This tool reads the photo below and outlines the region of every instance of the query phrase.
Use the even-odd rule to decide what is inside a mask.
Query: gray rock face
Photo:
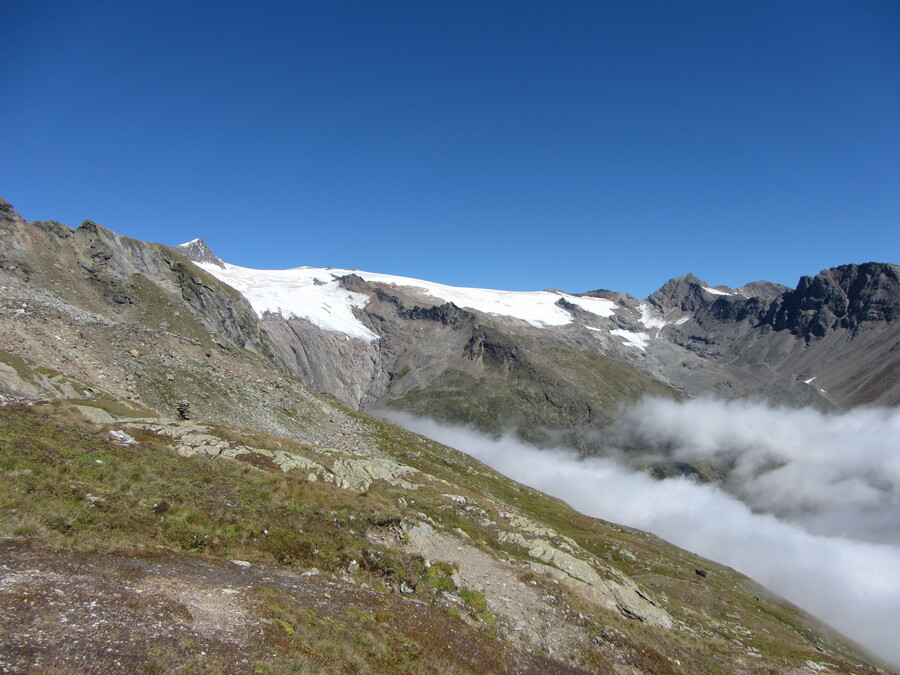
[[[183,244],[170,247],[192,262],[197,263],[206,263],[215,265],[224,268],[225,266],[224,262],[213,253],[208,246],[202,239],[199,238]]]
[[[670,280],[647,298],[648,302],[663,310],[674,309],[689,312],[695,311],[707,304],[708,295],[704,295],[703,287],[708,286],[692,274]]]
[[[0,267],[21,281],[49,289],[76,305],[118,319],[127,318],[155,329],[161,327],[194,339],[205,333],[215,334],[225,344],[258,352],[265,351],[258,321],[252,309],[240,294],[189,262],[182,255],[162,245],[147,243],[119,235],[88,219],[75,231],[55,221],[26,223],[6,201],[0,204]],[[185,302],[191,315],[185,317],[175,307]]]
[[[693,395],[711,391],[728,398],[750,395],[763,396],[781,404],[839,408],[872,403],[891,405],[900,404],[900,356],[895,348],[900,340],[900,324],[894,320],[900,313],[900,267],[889,264],[869,263],[862,265],[848,265],[824,271],[814,277],[802,277],[796,289],[784,289],[768,282],[756,282],[725,295],[709,293],[707,285],[691,276],[671,281],[648,299],[663,311],[675,309],[687,313],[687,322],[666,328],[665,341],[658,341],[647,350],[655,354],[659,376]]]
[[[868,263],[863,265],[849,265],[823,271],[815,277],[803,276],[796,290],[784,293],[770,305],[762,322],[777,330],[789,330],[792,334],[803,337],[807,342],[825,337],[828,333],[840,330],[858,331],[863,324],[891,323],[900,316],[900,266],[887,264]]]
[[[344,334],[321,330],[306,320],[267,314],[262,320],[271,347],[280,360],[314,389],[331,394],[352,407],[366,409],[376,407],[388,397],[398,397],[417,387],[428,386],[460,358],[474,330],[474,317],[451,304],[439,306],[420,306],[393,289],[389,292],[375,285],[350,279],[344,282],[355,292],[368,292],[373,297],[359,317],[380,339],[372,343],[350,339]]]

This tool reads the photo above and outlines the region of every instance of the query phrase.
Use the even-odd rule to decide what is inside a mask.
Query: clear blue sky
[[[574,292],[606,287],[644,297],[671,277],[691,272],[713,283],[735,286],[761,278],[793,285],[801,275],[839,264],[872,260],[900,263],[900,2],[867,0],[656,2],[455,1],[171,2],[6,0],[0,7],[0,88],[0,193],[29,220],[55,219],[76,227],[86,217],[132,237],[172,244],[201,236],[224,260],[249,267],[340,266],[419,277],[456,285],[528,290],[555,287]]]

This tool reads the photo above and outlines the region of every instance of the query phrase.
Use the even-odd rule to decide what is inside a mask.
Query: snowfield
[[[663,329],[668,323],[663,317],[658,309],[645,300],[638,305],[641,312],[641,321],[646,328],[651,329]]]
[[[618,307],[615,303],[610,300],[601,298],[574,296],[570,296],[566,294],[560,294],[569,302],[591,313],[607,318],[612,317]]]
[[[625,341],[626,346],[634,347],[644,351],[649,344],[650,338],[647,333],[639,333],[622,329],[612,329],[609,333],[621,338]]]
[[[304,318],[323,330],[338,332],[370,342],[377,340],[378,336],[360,322],[352,312],[352,308],[364,306],[370,300],[368,296],[348,291],[340,286],[333,271],[320,269],[302,268],[287,270],[255,270],[227,264],[222,268],[214,264],[198,263],[200,267],[240,292],[250,303],[254,310],[260,317],[267,312],[280,314],[285,318]],[[351,271],[338,271],[336,275],[347,274]]]
[[[200,263],[200,267],[237,290],[246,298],[259,316],[267,312],[280,314],[284,317],[306,319],[321,329],[343,333],[350,337],[372,342],[378,339],[377,335],[360,322],[353,313],[353,308],[363,307],[370,299],[367,295],[348,291],[341,286],[339,278],[352,273],[370,282],[387,284],[408,289],[412,295],[437,303],[451,302],[459,307],[490,314],[518,319],[540,328],[566,325],[573,321],[572,314],[556,304],[562,298],[586,311],[605,318],[613,316],[618,305],[604,298],[581,297],[553,291],[527,292],[455,287],[404,277],[344,269],[303,267],[284,270],[257,270],[226,264],[224,268],[208,263]]]

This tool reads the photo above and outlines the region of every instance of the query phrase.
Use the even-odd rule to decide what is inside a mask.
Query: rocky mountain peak
[[[623,305],[629,307],[633,307],[637,306],[639,301],[634,297],[626,293],[614,291],[606,289],[597,289],[578,294],[582,297],[590,297],[606,299],[610,300],[619,305]]]
[[[777,330],[788,330],[809,340],[823,337],[830,332],[837,329],[858,330],[864,322],[881,321],[891,322],[900,315],[900,266],[891,264],[870,262],[860,265],[852,264],[824,270],[815,276],[805,276],[801,278],[796,289],[785,293],[771,305],[765,321]]]
[[[827,270],[823,274],[831,277],[846,294],[850,311],[860,321],[891,321],[900,314],[900,266],[892,264],[871,262],[860,265],[847,265]]]
[[[226,264],[213,253],[203,239],[198,238],[188,242],[170,247],[174,250],[183,255],[192,262],[212,264],[224,268]]]
[[[683,276],[671,279],[647,298],[649,302],[663,311],[676,308],[682,311],[694,311],[707,302],[702,289],[710,286],[690,273]]]

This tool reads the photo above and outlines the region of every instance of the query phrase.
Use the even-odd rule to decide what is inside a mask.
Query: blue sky
[[[0,193],[29,220],[55,219],[75,227],[86,217],[132,237],[172,244],[201,236],[227,261],[250,267],[339,266],[418,277],[450,284],[524,290],[557,287],[574,293],[604,287],[644,297],[671,277],[691,272],[712,283],[736,286],[761,277],[794,286],[799,276],[845,262],[900,262],[900,3],[862,0],[711,2],[429,2],[125,2],[10,0],[2,4],[0,139]]]

